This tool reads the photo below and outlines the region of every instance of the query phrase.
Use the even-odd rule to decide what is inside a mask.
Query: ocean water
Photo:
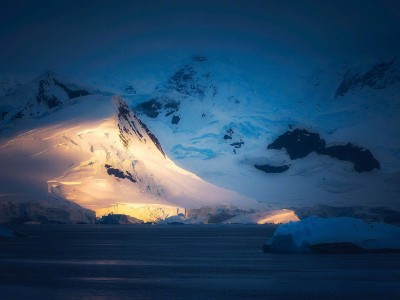
[[[29,234],[27,238],[0,238],[0,299],[191,299],[400,299],[400,254],[363,254],[343,255],[309,254],[274,254],[262,252],[262,245],[266,238],[272,235],[276,227],[267,225],[126,225],[109,226],[97,225],[32,225],[11,227]]]

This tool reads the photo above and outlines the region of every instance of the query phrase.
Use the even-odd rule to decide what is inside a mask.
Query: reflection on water
[[[312,298],[333,299],[400,299],[400,254],[326,255],[302,254],[262,254],[262,244],[273,232],[275,226],[250,226],[240,225],[218,226],[102,226],[78,225],[74,226],[19,226],[15,228],[27,233],[30,237],[17,239],[0,239],[0,299],[229,299],[308,299]]]

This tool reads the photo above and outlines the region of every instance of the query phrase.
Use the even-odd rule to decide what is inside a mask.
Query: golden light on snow
[[[25,172],[15,172],[16,177],[26,176],[22,180],[28,180],[50,198],[58,197],[72,201],[84,207],[95,211],[98,217],[111,213],[128,215],[144,221],[152,222],[174,216],[187,209],[218,206],[250,208],[255,209],[259,207],[259,202],[231,191],[210,184],[194,174],[179,167],[162,152],[160,147],[148,131],[120,98],[114,98],[110,104],[110,97],[100,96],[93,96],[49,116],[45,125],[21,134],[8,142],[1,148],[3,161],[9,161],[11,170],[22,170],[26,164],[31,167]],[[288,211],[281,215],[265,216],[259,222],[281,223],[295,218]],[[18,159],[6,159],[19,153]],[[85,114],[79,113],[85,110]],[[121,117],[121,111],[125,114]]]
[[[282,209],[277,211],[268,212],[264,218],[258,220],[256,224],[281,224],[290,222],[294,221],[298,221],[300,220],[297,216],[293,210]]]
[[[186,208],[167,205],[157,204],[144,204],[122,203],[117,203],[112,206],[106,208],[96,209],[96,215],[98,218],[111,213],[116,214],[122,214],[130,216],[144,221],[145,222],[157,222],[165,219],[169,217],[174,216],[185,211]]]
[[[293,210],[285,209],[280,209],[276,210],[261,210],[255,213],[243,214],[233,218],[223,223],[235,223],[256,224],[282,224],[290,222],[294,222],[299,221],[299,219]]]

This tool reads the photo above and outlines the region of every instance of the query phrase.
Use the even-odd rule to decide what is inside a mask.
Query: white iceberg
[[[311,252],[334,253],[350,253],[373,252],[400,252],[400,227],[384,223],[366,223],[359,219],[343,217],[326,218],[310,217],[298,222],[292,222],[280,225],[275,232],[273,236],[266,241],[263,248],[265,252]]]

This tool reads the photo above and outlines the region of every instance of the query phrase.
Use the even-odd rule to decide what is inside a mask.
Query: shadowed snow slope
[[[135,115],[121,98],[95,95],[79,98],[73,103],[44,117],[15,120],[11,126],[3,127],[0,151],[0,162],[3,170],[0,175],[0,187],[2,199],[23,199],[29,196],[31,201],[44,201],[56,197],[71,200],[84,207],[103,214],[113,212],[124,213],[145,221],[151,221],[177,214],[177,210],[187,208],[197,208],[207,205],[235,205],[241,207],[257,207],[256,202],[233,192],[217,187],[204,181],[192,173],[188,172],[177,166],[166,156],[158,140],[146,126]]]
[[[165,151],[176,164],[195,173],[209,182],[272,205],[277,208],[323,205],[347,207],[355,206],[384,207],[400,211],[400,135],[400,61],[393,58],[362,63],[357,67],[358,62],[310,65],[308,69],[292,66],[249,58],[237,59],[195,56],[178,67],[148,95],[138,95],[130,100],[143,120],[160,139]],[[294,132],[299,131],[317,135],[324,144],[322,148],[294,158],[287,150],[267,146],[289,131]],[[295,143],[293,152],[299,152],[305,143]]]

